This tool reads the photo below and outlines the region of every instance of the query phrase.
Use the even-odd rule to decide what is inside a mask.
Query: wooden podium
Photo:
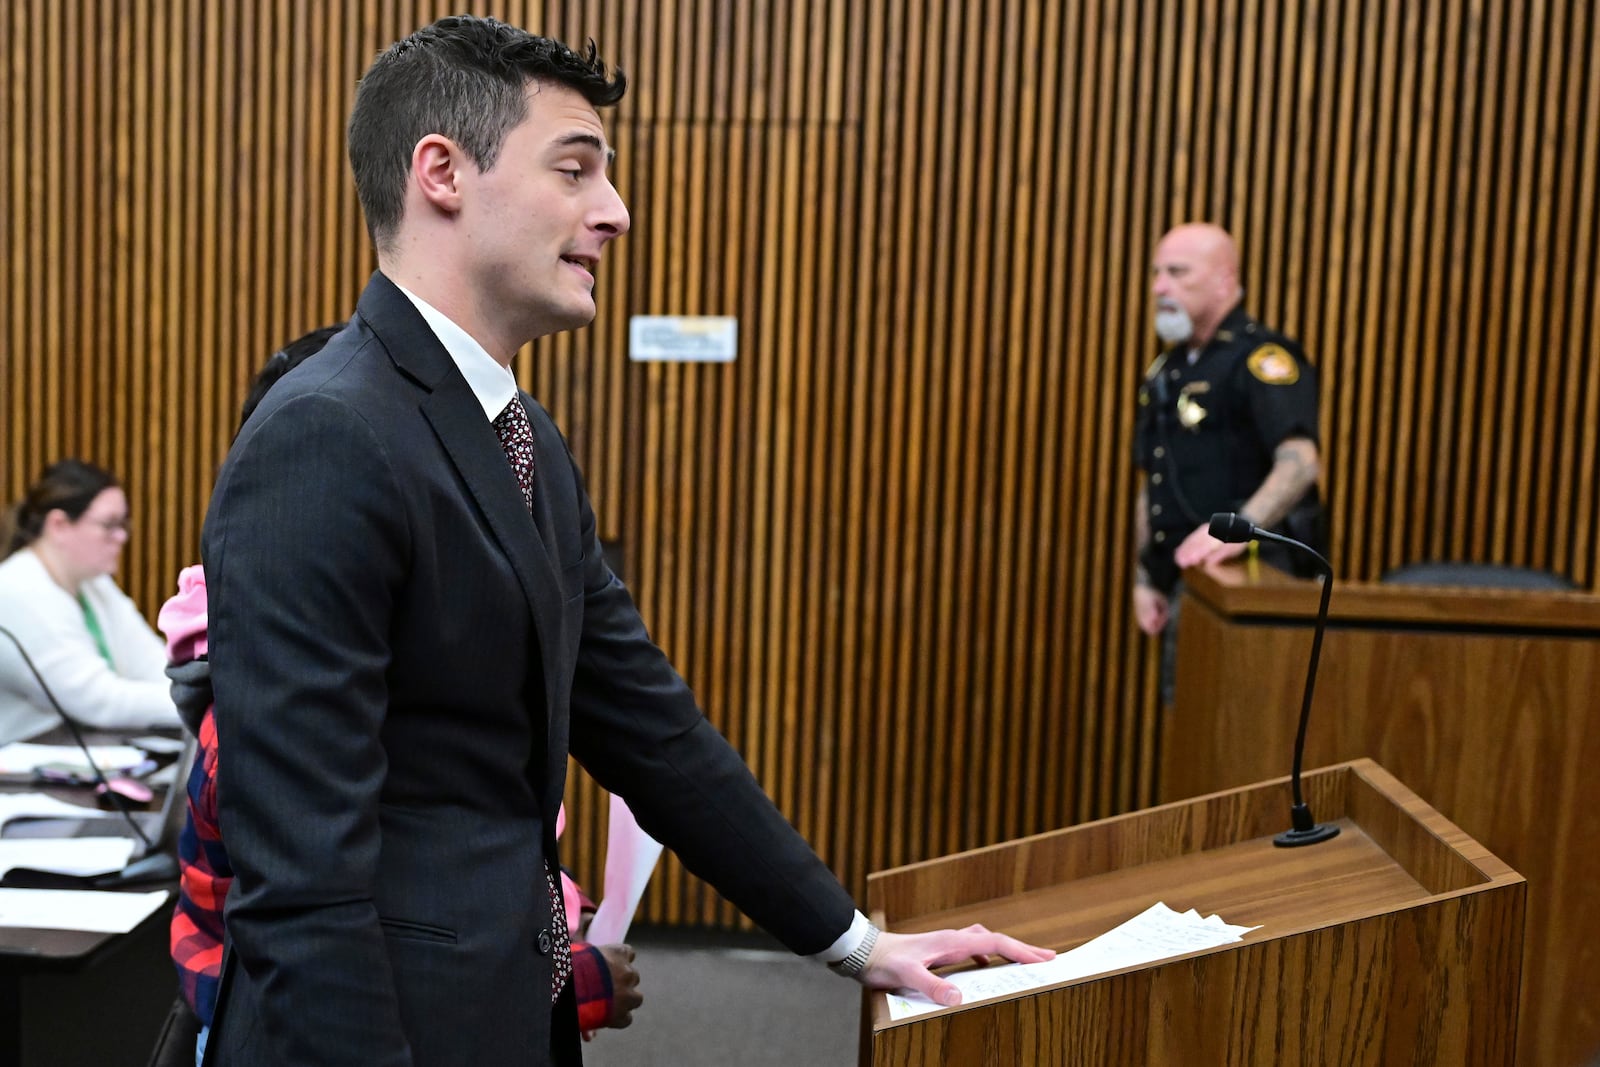
[[[884,929],[909,932],[982,923],[1031,942],[1065,951],[1160,902],[1258,928],[1236,944],[892,1022],[883,993],[864,994],[861,1063],[879,1067],[1069,1064],[1510,1064],[1515,1052],[1525,886],[1521,878],[1368,759],[1306,774],[1305,795],[1320,821],[1337,821],[1342,833],[1328,843],[1297,849],[1275,849],[1271,836],[1288,827],[1289,788],[1284,778],[871,875],[868,884],[869,909]]]
[[[1591,899],[1599,882],[1600,768],[1600,598],[1586,594],[1339,582],[1333,592],[1306,752],[1308,767],[1369,755],[1529,881],[1519,1062],[1530,1067],[1588,1067],[1600,1054],[1600,916]],[[1291,756],[1320,587],[1270,569],[1231,565],[1188,573],[1179,631],[1177,705],[1164,725],[1161,794],[1170,801],[1283,774]]]

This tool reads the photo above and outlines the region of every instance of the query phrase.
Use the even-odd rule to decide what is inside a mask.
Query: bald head
[[[1238,304],[1243,295],[1239,280],[1239,257],[1236,243],[1226,230],[1212,223],[1187,223],[1170,230],[1157,245],[1152,265],[1152,292],[1156,301],[1156,330],[1168,344],[1186,341],[1197,347],[1209,341],[1224,317]]]

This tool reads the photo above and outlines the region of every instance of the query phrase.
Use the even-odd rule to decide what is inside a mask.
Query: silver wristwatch
[[[846,958],[826,964],[834,973],[852,979],[858,979],[866,967],[868,960],[880,934],[879,928],[874,924],[869,923],[866,933],[855,949]]]

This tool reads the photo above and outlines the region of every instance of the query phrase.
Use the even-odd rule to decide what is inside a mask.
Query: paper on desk
[[[18,867],[71,875],[94,875],[118,871],[127,865],[136,844],[131,838],[115,837],[83,837],[79,838],[38,838],[0,839],[0,876]]]
[[[64,890],[0,889],[0,927],[74,930],[107,933],[127,933],[169,899],[166,889],[143,893],[123,893]]]
[[[944,977],[961,989],[964,1005],[1092,975],[1151,962],[1241,940],[1244,934],[1260,927],[1229,926],[1215,915],[1203,919],[1193,910],[1179,914],[1160,902],[1103,935],[1047,961],[1034,964],[1009,964],[960,972]],[[901,1019],[937,1010],[944,1007],[915,992],[903,991],[886,996],[891,1019]]]
[[[24,742],[14,742],[0,748],[0,774],[21,775],[29,774],[39,765],[54,762],[81,764],[83,760],[83,750],[74,745],[53,745]],[[124,770],[135,767],[146,760],[146,754],[138,748],[122,745],[89,746],[89,752],[96,765],[103,771]]]
[[[14,818],[25,817],[59,818],[64,817],[91,817],[106,814],[99,809],[71,803],[39,792],[0,793],[0,825]]]

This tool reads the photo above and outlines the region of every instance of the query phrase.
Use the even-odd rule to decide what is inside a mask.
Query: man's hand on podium
[[[930,968],[971,960],[987,966],[990,956],[999,956],[1012,962],[1035,963],[1052,959],[1056,954],[1053,950],[1032,946],[1006,935],[993,932],[978,923],[961,930],[950,929],[918,934],[880,933],[860,978],[865,986],[880,989],[908,989],[921,993],[941,1005],[952,1006],[961,1003],[961,993],[955,985],[932,973]]]
[[[1209,525],[1201,525],[1187,536],[1177,549],[1174,556],[1176,564],[1183,569],[1213,563],[1224,562],[1242,555],[1249,547],[1248,541],[1235,543],[1221,541],[1209,533]]]

